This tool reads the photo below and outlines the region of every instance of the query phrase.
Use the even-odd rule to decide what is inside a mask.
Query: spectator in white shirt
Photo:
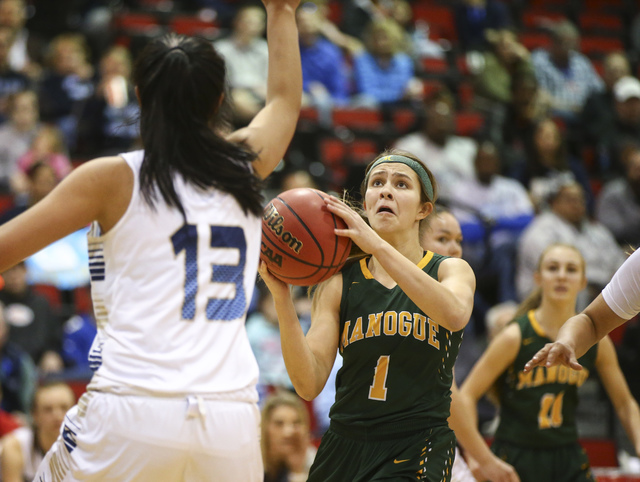
[[[595,298],[625,259],[624,253],[609,230],[601,223],[589,220],[586,214],[585,194],[582,186],[573,180],[557,185],[549,200],[549,210],[538,215],[524,231],[519,242],[516,278],[516,286],[520,297],[524,298],[532,289],[532,275],[536,268],[536,262],[543,250],[552,243],[564,243],[576,246],[581,252],[586,262],[587,290],[578,299],[579,309],[585,308],[586,304]]]
[[[440,199],[444,201],[449,199],[456,184],[463,178],[472,178],[474,174],[474,160],[477,149],[476,143],[473,139],[454,135],[455,129],[455,121],[454,98],[448,90],[442,88],[425,101],[425,120],[422,130],[408,135],[399,139],[394,147],[411,153],[424,160],[438,181]]]
[[[229,37],[218,41],[214,44],[216,49],[225,59],[233,106],[235,111],[236,121],[240,124],[246,124],[263,107],[266,97],[268,54],[267,44],[263,36],[265,30],[266,18],[264,10],[258,6],[247,6],[240,9],[236,15],[233,24],[233,29]]]
[[[478,280],[478,291],[482,291],[482,287],[491,287],[491,301],[501,302],[518,299],[514,286],[514,273],[515,253],[520,234],[533,218],[534,209],[526,190],[518,181],[500,175],[500,160],[496,146],[492,142],[486,141],[480,144],[475,160],[475,175],[471,178],[458,180],[456,187],[450,198],[451,211],[460,222],[463,234],[465,258],[474,269]]]

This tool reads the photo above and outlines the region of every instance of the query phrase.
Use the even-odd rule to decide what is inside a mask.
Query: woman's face
[[[294,407],[287,405],[281,405],[273,409],[268,423],[267,432],[271,454],[273,457],[283,456],[289,453],[293,450],[298,450],[301,446],[301,444],[306,443],[308,435],[305,425],[298,412]]]
[[[541,153],[552,153],[556,152],[560,144],[560,140],[558,128],[553,121],[549,120],[541,123],[536,131],[535,138],[535,142],[538,149]]]
[[[34,127],[38,121],[39,115],[37,99],[36,95],[32,92],[24,92],[16,96],[12,112],[12,118],[13,122],[25,130]]]
[[[372,35],[371,53],[376,56],[388,56],[393,54],[393,40],[387,31],[383,29],[379,28],[374,31]]]
[[[413,228],[420,220],[425,218],[431,211],[431,204],[421,202],[421,184],[415,171],[406,164],[393,162],[381,164],[374,168],[369,177],[365,197],[365,210],[371,226],[377,233],[394,233]]]
[[[433,217],[428,228],[423,237],[422,244],[423,248],[442,255],[458,258],[462,258],[462,242],[463,238],[460,225],[454,216],[448,212],[444,212]]]
[[[54,57],[55,69],[59,74],[68,75],[76,73],[78,69],[84,62],[84,54],[81,47],[74,42],[69,40],[61,41],[57,46]]]
[[[536,283],[542,287],[543,299],[555,301],[562,301],[575,304],[578,293],[586,286],[586,279],[584,269],[584,263],[582,258],[576,250],[565,246],[556,246],[551,248],[544,254],[539,269],[534,275]]]
[[[63,385],[55,385],[50,387],[42,388],[38,391],[35,397],[33,416],[34,425],[44,433],[55,434],[59,432],[67,411],[75,404],[75,397],[71,389]]]
[[[245,34],[251,38],[259,37],[264,33],[265,27],[265,16],[262,10],[258,8],[247,8],[238,15],[235,24],[236,33]]]

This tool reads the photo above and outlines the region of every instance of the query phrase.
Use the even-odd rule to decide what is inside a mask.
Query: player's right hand
[[[480,482],[520,482],[520,479],[513,466],[505,462],[496,456],[493,456],[491,460],[481,465],[474,460],[468,460],[469,467],[475,479]]]
[[[563,365],[571,368],[575,370],[582,370],[582,366],[578,362],[573,348],[561,342],[557,341],[556,342],[547,344],[540,350],[534,356],[524,367],[524,372],[528,372],[537,366],[551,367],[557,365]]]

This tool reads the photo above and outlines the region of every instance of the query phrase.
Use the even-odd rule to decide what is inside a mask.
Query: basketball
[[[267,205],[263,213],[262,230],[261,258],[266,264],[272,274],[284,282],[294,285],[309,286],[324,281],[340,270],[348,257],[351,247],[351,239],[335,235],[333,230],[346,228],[345,222],[327,210],[323,199],[329,196],[321,191],[309,188],[299,188],[286,191],[280,194]]]

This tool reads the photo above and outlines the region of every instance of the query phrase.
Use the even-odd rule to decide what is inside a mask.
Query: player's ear
[[[427,217],[432,213],[434,208],[433,203],[429,202],[424,202],[421,206],[418,212],[416,219],[419,220],[425,219]]]
[[[537,286],[541,286],[542,282],[541,275],[539,271],[537,269],[535,272],[534,270],[533,278],[536,285]]]

